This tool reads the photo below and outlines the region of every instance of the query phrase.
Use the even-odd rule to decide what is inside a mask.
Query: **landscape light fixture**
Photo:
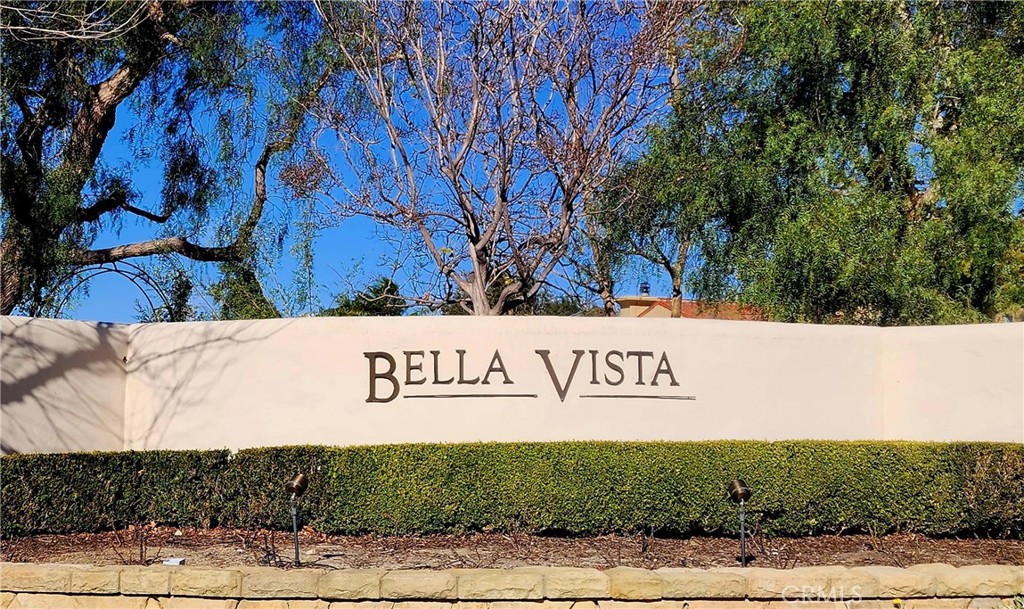
[[[640,296],[650,296],[650,284],[646,281],[642,281],[639,285]]]
[[[284,483],[284,487],[290,498],[290,505],[293,528],[295,559],[294,564],[300,567],[299,543],[297,523],[297,501],[304,493],[308,485],[308,479],[304,474],[298,473],[292,478]]]
[[[751,495],[751,490],[742,479],[737,479],[728,484],[727,488],[728,496],[730,500],[739,505],[740,539],[740,554],[741,566],[745,568],[747,561],[745,546],[745,504],[749,499]]]

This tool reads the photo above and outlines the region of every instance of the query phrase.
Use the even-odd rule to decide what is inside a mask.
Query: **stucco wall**
[[[302,319],[262,322],[132,326],[126,395],[129,416],[126,439],[131,448],[241,447],[295,443],[332,444],[593,439],[610,440],[691,440],[713,438],[804,438],[845,439],[882,437],[876,333],[872,329],[707,322],[669,325],[652,320],[529,318],[486,319],[478,318]],[[396,360],[400,392],[391,402],[369,402],[370,361],[365,354],[386,352]],[[390,380],[378,379],[374,398],[386,399],[394,390]],[[412,380],[426,383],[406,386],[405,351],[425,353],[412,356]],[[650,385],[663,352],[673,375],[659,374],[657,387]],[[637,385],[638,358],[630,352],[654,353],[643,357],[643,385]],[[497,350],[503,371],[485,375]],[[623,371],[623,383],[610,386],[621,377],[607,362],[609,352],[623,353],[609,356]],[[435,383],[432,351],[439,351],[437,381],[456,379],[448,384]],[[504,394],[516,397],[420,397],[416,396]],[[555,380],[537,350],[547,350]],[[582,351],[571,385],[568,379],[577,357],[573,350]],[[599,384],[593,383],[594,350],[597,354]],[[381,357],[374,362],[380,373],[390,364]],[[463,384],[459,383],[459,349],[462,355]],[[558,386],[565,388],[564,402],[558,394]],[[646,396],[612,398],[591,395]]]
[[[3,440],[6,449],[25,451],[124,448],[238,448],[267,445],[546,440],[855,439],[974,440],[1024,442],[1024,324],[894,329],[703,320],[425,317],[421,318],[311,318],[282,320],[114,326],[8,318],[4,320]],[[8,400],[8,385],[23,386],[39,378],[35,410],[65,417],[28,417],[24,396]],[[24,361],[9,345],[50,354]],[[124,433],[101,437],[89,429],[117,430],[121,403]],[[33,428],[54,440],[28,442]],[[66,405],[62,411],[39,408],[41,402]],[[92,355],[88,367],[75,363],[84,352]],[[66,427],[78,434],[71,443]]]
[[[986,440],[1024,441],[1024,323],[1004,324],[881,329],[885,403],[884,408],[886,438],[929,441]]]
[[[0,317],[0,449],[3,453],[20,452],[63,452],[87,450],[121,450],[124,446],[124,423],[123,394],[125,373],[122,359],[126,353],[128,328],[122,325],[11,317]]]

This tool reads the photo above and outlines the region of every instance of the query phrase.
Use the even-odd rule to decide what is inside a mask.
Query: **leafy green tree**
[[[697,128],[707,124],[702,117],[696,127],[671,127],[680,123],[687,124],[693,116],[687,111],[693,107],[679,102],[668,127],[651,129],[648,155],[622,166],[612,179],[609,187],[597,201],[592,217],[602,225],[605,242],[601,244],[601,255],[621,260],[635,255],[665,273],[671,282],[671,317],[680,317],[686,277],[694,275],[695,258],[713,252],[719,243],[714,220],[723,205],[716,185],[707,175],[707,129]]]
[[[164,295],[166,300],[158,303],[153,302],[149,308],[144,308],[137,304],[138,320],[143,323],[196,321],[202,318],[199,312],[192,306],[191,299],[193,291],[193,282],[189,274],[182,269],[175,269],[168,282],[170,288]]]
[[[722,152],[718,142],[727,128],[730,115],[728,80],[720,77],[735,61],[739,41],[733,21],[735,16],[728,6],[709,5],[692,14],[685,44],[674,57],[671,66],[671,111],[664,123],[648,128],[646,154],[617,167],[603,192],[591,202],[586,227],[590,245],[592,274],[600,285],[614,285],[613,277],[621,272],[631,257],[637,257],[666,274],[671,286],[672,317],[680,317],[686,282],[705,275],[721,246],[716,221],[725,203],[718,171],[726,164],[715,156]],[[606,295],[602,294],[606,311],[610,309]]]
[[[694,227],[708,237],[700,266],[689,279],[691,290],[700,297],[719,298],[732,294],[767,311],[773,319],[825,323],[911,324],[983,321],[1019,310],[1024,302],[1024,220],[1020,212],[1024,181],[1024,107],[1018,101],[1024,86],[1024,5],[1017,3],[810,3],[723,4],[717,39],[707,45],[710,53],[733,53],[734,60],[718,73],[698,75],[716,104],[723,101],[718,122],[675,120],[668,125],[669,148],[657,134],[642,167],[666,167],[647,188],[676,206],[678,223],[650,221],[665,209],[640,213],[637,222],[657,228],[657,238],[678,243],[689,233],[678,227]],[[704,206],[701,195],[713,191],[719,200]],[[686,108],[677,108],[677,117],[686,117]],[[739,40],[739,48],[722,41]]]
[[[278,309],[264,294],[260,286],[256,270],[248,262],[230,262],[220,265],[221,277],[207,288],[217,307],[214,318],[221,320],[263,319],[281,317]]]
[[[404,314],[408,307],[404,298],[401,296],[399,286],[391,278],[381,277],[371,283],[363,290],[355,294],[344,293],[337,296],[335,306],[322,310],[320,316],[400,316]]]
[[[106,0],[61,0],[0,6],[2,41],[0,124],[2,219],[0,315],[17,309],[39,315],[61,285],[60,279],[95,265],[164,255],[224,264],[232,282],[260,303],[260,309],[277,312],[259,285],[258,249],[265,240],[269,178],[295,160],[296,141],[308,134],[307,117],[326,90],[344,90],[342,65],[326,52],[314,6],[301,3],[245,3],[172,0],[135,4]],[[103,152],[117,121],[128,114],[129,105],[136,120],[126,138],[140,161],[157,161],[164,172],[159,209],[147,209],[139,193],[150,185],[135,184],[131,172],[110,162]],[[95,237],[102,231],[114,232],[126,218],[152,226],[152,239],[94,249]]]

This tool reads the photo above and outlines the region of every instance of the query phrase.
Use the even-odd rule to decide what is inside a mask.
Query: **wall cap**
[[[166,595],[166,588],[140,589],[138,582],[148,576],[170,574],[172,595],[187,597],[250,599],[340,599],[368,601],[454,601],[633,600],[653,601],[727,599],[790,600],[795,596],[836,593],[865,599],[1011,597],[1024,594],[1024,565],[983,565],[956,567],[949,565],[919,565],[908,568],[877,566],[856,567],[826,566],[793,569],[741,568],[698,569],[678,568],[651,570],[620,567],[606,570],[553,567],[522,567],[513,569],[400,570],[364,569],[334,571],[311,568],[296,569],[184,567],[100,566],[47,563],[0,563],[0,591],[7,593],[38,593],[61,594],[84,592],[126,595]],[[75,582],[96,582],[95,586],[75,586]],[[120,581],[120,588],[115,590],[112,583]]]

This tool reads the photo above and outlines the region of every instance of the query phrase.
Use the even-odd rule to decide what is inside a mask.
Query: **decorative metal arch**
[[[35,305],[31,311],[31,316],[39,316],[44,308],[52,306],[51,316],[59,317],[75,292],[96,277],[112,273],[128,279],[142,294],[155,318],[160,309],[155,300],[159,301],[165,309],[170,307],[170,300],[165,292],[146,270],[135,264],[123,261],[83,267],[73,270],[55,282],[52,291],[56,296],[67,285],[66,291],[55,306],[52,300]]]

